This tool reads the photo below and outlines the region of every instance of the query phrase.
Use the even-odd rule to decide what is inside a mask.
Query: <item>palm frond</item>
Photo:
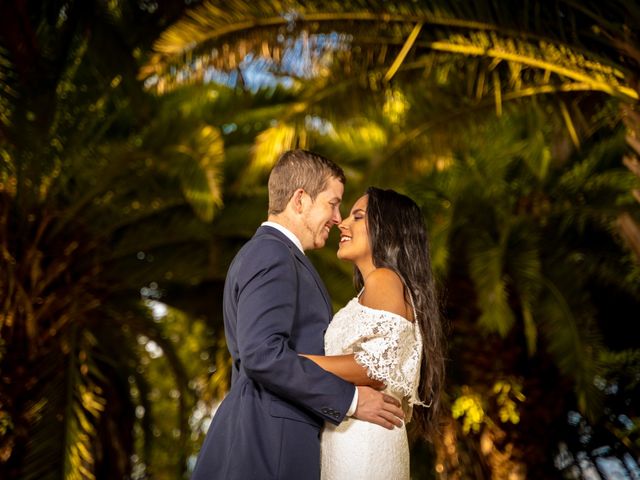
[[[602,366],[598,360],[598,352],[602,350],[601,339],[598,333],[594,331],[588,309],[577,307],[573,301],[570,305],[566,298],[550,280],[544,280],[544,293],[538,306],[536,315],[544,326],[544,333],[548,351],[555,359],[561,373],[568,377],[573,379],[579,408],[591,418],[597,417],[601,411],[602,401],[602,392],[595,387],[594,380],[597,376],[602,374]]]
[[[561,29],[541,31],[542,22],[536,19],[536,27],[508,23],[507,18],[522,19],[520,15],[496,16],[491,8],[482,10],[483,1],[476,8],[445,4],[438,6],[374,3],[363,9],[357,4],[348,3],[340,7],[311,2],[262,2],[258,5],[240,1],[234,3],[235,9],[230,11],[210,0],[191,11],[188,16],[169,29],[156,45],[159,54],[150,62],[148,71],[166,77],[162,72],[186,51],[189,60],[180,62],[185,68],[179,76],[186,78],[211,68],[237,68],[247,55],[271,59],[281,64],[289,50],[303,47],[296,56],[298,63],[327,64],[327,55],[333,55],[334,70],[342,78],[380,69],[377,79],[388,82],[390,72],[431,68],[434,52],[448,59],[453,55],[468,58],[480,57],[488,60],[478,76],[493,78],[493,82],[483,82],[486,89],[493,85],[492,96],[498,110],[507,94],[519,96],[534,88],[556,89],[559,82],[570,81],[566,88],[599,91],[633,100],[638,100],[638,93],[626,84],[621,67],[606,56],[599,57],[591,50],[585,50],[575,35],[563,35],[569,28],[570,23],[557,25]],[[583,13],[570,7],[563,14],[570,18],[580,16],[585,22]],[[341,32],[333,37],[326,35],[325,31]],[[425,25],[424,29],[416,31],[416,25]],[[579,26],[588,32],[588,23]],[[506,4],[497,11],[510,8]],[[505,69],[495,68],[504,63]]]
[[[204,220],[211,220],[222,203],[221,180],[221,165],[224,158],[223,143],[219,131],[211,126],[204,126],[195,132],[188,142],[176,146],[168,163],[170,167],[169,171],[180,178],[185,197],[193,207],[196,213]]]
[[[222,164],[224,160],[224,143],[221,132],[215,127],[205,123],[185,105],[177,112],[171,108],[175,102],[170,100],[163,108],[156,119],[147,129],[143,137],[143,147],[152,157],[157,169],[179,180],[186,199],[192,206],[200,218],[207,221],[211,220],[216,212],[222,204]],[[215,98],[209,98],[209,106],[215,102]],[[148,160],[140,158],[143,162]]]
[[[431,263],[437,279],[442,283],[446,277],[450,262],[451,247],[450,241],[454,218],[454,211],[451,207],[451,202],[441,193],[449,189],[439,180],[444,180],[444,176],[434,176],[432,180],[414,176],[413,181],[405,184],[406,192],[421,208],[425,217],[429,240]]]
[[[26,453],[23,479],[41,478],[88,479],[95,478],[94,471],[96,453],[95,448],[96,428],[105,406],[105,400],[98,382],[100,374],[90,357],[91,337],[85,336],[76,328],[68,339],[69,356],[61,355],[59,351],[52,357],[55,365],[62,361],[65,366],[48,377],[41,377],[40,381],[44,383],[41,394],[35,397],[28,415],[33,417],[30,447]]]
[[[550,194],[559,201],[580,202],[586,207],[573,212],[565,217],[561,228],[573,229],[576,225],[581,232],[590,225],[600,225],[610,229],[618,212],[624,207],[628,208],[634,206],[634,200],[630,192],[634,187],[636,180],[633,175],[619,164],[619,157],[616,152],[622,157],[624,150],[624,140],[619,130],[607,140],[591,142],[586,153],[562,173],[552,187]],[[554,211],[550,212],[555,215]]]
[[[131,303],[112,302],[95,315],[87,325],[98,340],[91,356],[108,378],[102,385],[107,386],[111,392],[106,396],[110,399],[105,410],[103,428],[110,441],[105,447],[111,449],[109,470],[115,473],[128,471],[130,459],[121,457],[129,452],[135,452],[141,463],[152,463],[151,452],[154,445],[153,427],[155,422],[152,404],[151,386],[142,369],[145,359],[140,354],[140,345],[126,322],[140,307],[135,303],[132,310],[127,310]],[[124,398],[118,398],[114,393],[123,391],[127,393]],[[134,435],[134,430],[139,427],[140,433]],[[116,345],[118,354],[113,354]]]
[[[5,128],[11,126],[12,106],[17,92],[15,92],[11,86],[12,68],[11,63],[8,59],[6,50],[0,46],[0,136]]]
[[[636,371],[640,366],[640,350],[636,349],[631,349],[615,352],[609,352],[605,351],[601,352],[601,359],[606,366],[613,371],[622,371],[631,366]],[[637,383],[640,379],[635,379]],[[635,385],[631,385],[632,388]]]
[[[339,123],[328,123],[330,129],[327,135],[327,147],[336,151],[340,151],[343,158],[351,163],[356,160],[369,159],[380,156],[379,154],[389,142],[389,137],[388,130],[376,119],[366,114],[361,116],[355,116],[347,121],[343,121]]]
[[[487,237],[479,237],[469,247],[469,271],[476,287],[478,299],[478,306],[481,312],[478,323],[489,332],[495,332],[504,337],[511,329],[515,322],[514,314],[508,302],[507,287],[504,276],[504,265],[506,258],[506,246],[504,242],[496,244]]]
[[[250,163],[243,178],[243,184],[255,184],[264,179],[282,153],[295,148],[306,148],[304,129],[295,123],[290,123],[280,122],[280,123],[263,131],[259,134],[253,147],[252,156]]]
[[[547,78],[546,85],[552,86],[555,82],[548,73],[551,73],[574,82],[582,88],[595,91],[602,91],[611,95],[638,101],[638,93],[632,88],[625,85],[623,73],[610,66],[598,63],[564,46],[542,42],[538,45],[488,34],[475,34],[470,37],[459,35],[444,41],[435,41],[425,45],[430,48],[437,51],[460,54],[464,56],[475,57],[481,56],[491,60],[496,67],[501,61],[510,65],[510,79],[512,84],[524,86],[524,82],[532,76],[539,79]],[[514,78],[514,72],[520,72],[520,78]],[[540,86],[545,84],[535,82]]]
[[[149,463],[153,463],[152,455],[157,455],[159,447],[157,437],[160,430],[167,436],[173,436],[180,444],[180,456],[175,466],[181,474],[186,466],[187,442],[189,428],[188,415],[194,403],[193,388],[190,384],[190,380],[193,376],[189,370],[188,359],[181,356],[179,350],[181,343],[169,329],[165,319],[155,318],[151,311],[151,303],[132,298],[119,305],[110,305],[106,311],[107,317],[114,326],[105,329],[105,344],[100,346],[104,349],[109,348],[110,343],[119,339],[125,346],[126,358],[121,359],[115,366],[125,372],[122,379],[125,383],[129,383],[131,377],[135,378],[136,391],[132,400],[133,408],[144,407],[140,414],[136,409],[136,414],[145,433],[142,442],[141,452]],[[158,389],[162,389],[167,397],[166,401],[174,412],[167,416],[165,411],[158,412]],[[152,370],[157,375],[157,370],[163,372],[163,385],[150,386],[147,382]],[[122,308],[126,308],[127,314],[123,319]],[[176,392],[169,398],[171,391]],[[171,432],[178,432],[177,437]]]
[[[543,281],[542,264],[540,257],[541,253],[539,248],[540,240],[538,236],[536,226],[526,221],[515,222],[510,230],[505,265],[505,270],[508,274],[514,294],[518,299],[519,307],[524,325],[524,331],[529,355],[533,355],[537,351],[538,334],[539,326],[534,315],[534,307],[537,303]]]

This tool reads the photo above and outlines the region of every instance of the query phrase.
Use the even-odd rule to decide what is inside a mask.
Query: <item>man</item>
[[[302,150],[287,151],[278,161],[269,178],[269,216],[253,237],[239,252],[229,268],[224,291],[224,317],[226,340],[233,362],[231,389],[215,414],[198,459],[192,480],[315,479],[320,478],[319,435],[324,420],[338,425],[348,414],[389,428],[401,425],[402,411],[396,401],[369,387],[356,387],[319,367],[297,353],[324,354],[323,335],[332,316],[331,304],[325,286],[303,251],[323,247],[333,226],[341,221],[339,209],[344,189],[345,178],[341,168],[322,156]]]

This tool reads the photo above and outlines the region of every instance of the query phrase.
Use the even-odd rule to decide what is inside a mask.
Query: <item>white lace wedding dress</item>
[[[353,299],[334,316],[325,334],[325,355],[355,354],[355,360],[366,368],[370,377],[382,381],[388,386],[384,392],[402,401],[406,422],[410,420],[413,405],[420,404],[417,393],[419,380],[422,346],[422,340],[418,325],[396,314],[363,306],[359,302],[359,295]],[[401,480],[410,478],[408,441],[405,426],[389,430],[374,424],[349,417],[339,425],[325,424],[321,439],[321,480]]]

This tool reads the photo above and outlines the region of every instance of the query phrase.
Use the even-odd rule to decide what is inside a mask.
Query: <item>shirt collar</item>
[[[293,242],[300,251],[304,254],[304,251],[301,243],[297,236],[285,227],[278,223],[270,221],[266,221],[261,224],[261,226],[268,226],[274,228],[282,233]]]

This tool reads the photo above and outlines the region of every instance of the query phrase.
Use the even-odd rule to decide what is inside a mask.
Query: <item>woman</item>
[[[325,334],[326,356],[306,356],[324,368],[347,380],[360,384],[370,384],[372,379],[385,383],[385,392],[402,402],[406,422],[412,418],[425,436],[433,431],[439,407],[444,374],[443,338],[429,256],[426,230],[420,209],[411,199],[394,191],[371,187],[354,205],[349,216],[338,225],[341,232],[338,257],[355,264],[355,284],[360,293],[335,315]],[[362,479],[409,479],[409,451],[405,426],[389,430],[351,417],[338,426],[326,425],[321,440],[321,471],[323,480]]]

